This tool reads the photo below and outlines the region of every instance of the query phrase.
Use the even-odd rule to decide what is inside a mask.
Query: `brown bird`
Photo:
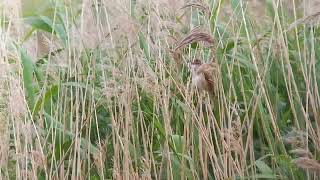
[[[192,81],[192,85],[197,88],[197,89],[206,91],[213,95],[216,93],[217,80],[217,76],[219,71],[218,64],[214,63],[216,62],[202,63],[199,59],[195,59],[192,63],[191,61],[191,69]]]

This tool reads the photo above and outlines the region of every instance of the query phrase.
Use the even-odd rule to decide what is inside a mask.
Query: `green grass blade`
[[[27,101],[30,109],[33,110],[35,99],[35,88],[33,80],[34,69],[34,65],[32,60],[31,58],[24,49],[20,48],[19,47],[21,61],[23,69],[23,82],[24,84]]]

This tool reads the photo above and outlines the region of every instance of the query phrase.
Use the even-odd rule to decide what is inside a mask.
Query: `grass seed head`
[[[317,160],[308,158],[309,157],[302,157],[295,159],[294,162],[297,166],[303,169],[309,170],[317,172],[320,172],[320,164]]]
[[[180,48],[195,42],[201,42],[210,43],[208,44],[212,45],[214,44],[214,40],[212,36],[210,34],[203,32],[199,32],[196,30],[192,32],[178,43],[174,50],[176,51],[180,49]]]

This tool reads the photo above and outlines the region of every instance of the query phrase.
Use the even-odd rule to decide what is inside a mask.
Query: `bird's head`
[[[192,61],[190,66],[191,72],[196,72],[199,67],[202,63],[199,59],[194,59],[194,61]]]

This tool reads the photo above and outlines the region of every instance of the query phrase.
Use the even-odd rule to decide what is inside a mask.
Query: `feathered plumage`
[[[193,86],[197,87],[200,90],[208,91],[209,93],[214,95],[216,92],[217,83],[218,79],[218,75],[219,71],[218,64],[214,62],[204,63],[202,63],[199,59],[195,59],[191,64],[192,82]]]

